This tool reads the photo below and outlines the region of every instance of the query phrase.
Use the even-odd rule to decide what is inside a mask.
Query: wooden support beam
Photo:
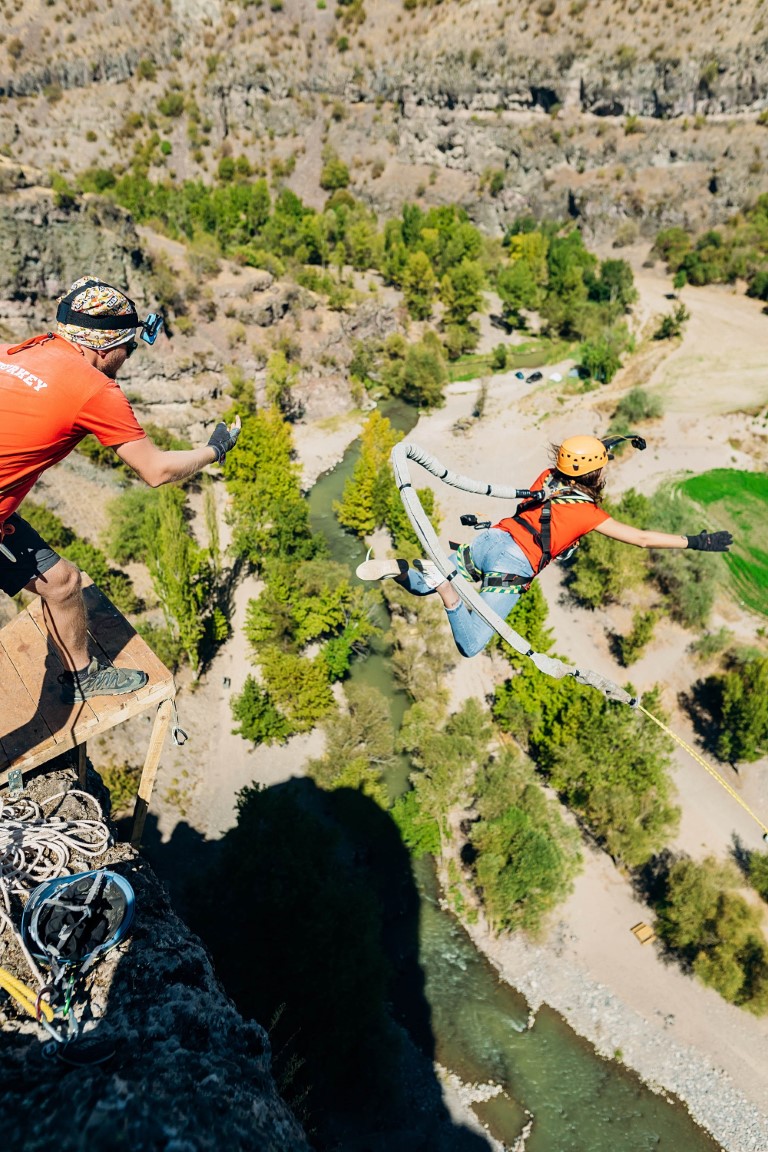
[[[78,782],[81,789],[85,789],[87,772],[87,743],[84,741],[77,746],[77,750]]]
[[[166,699],[159,703],[141,776],[135,808],[131,845],[138,849],[141,844],[141,840],[164,742],[169,728],[173,707],[173,699]]]

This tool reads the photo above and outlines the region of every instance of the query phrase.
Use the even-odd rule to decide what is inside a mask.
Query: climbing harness
[[[532,497],[530,490],[520,490],[507,485],[490,485],[452,472],[417,445],[402,441],[392,449],[391,460],[396,482],[404,507],[418,539],[443,576],[452,583],[457,593],[467,606],[517,652],[526,657],[542,672],[556,679],[569,676],[602,692],[608,699],[636,706],[637,699],[610,680],[592,671],[579,669],[532,649],[526,640],[511,628],[481,597],[443,551],[411,481],[408,461],[413,460],[445,483],[471,493],[509,500]]]
[[[103,952],[120,943],[128,931],[133,916],[134,898],[130,884],[116,873],[100,870],[66,875],[72,853],[83,859],[102,856],[111,839],[96,799],[89,794],[75,789],[46,798],[41,805],[24,796],[10,804],[0,801],[0,926],[9,928],[24,956],[38,988],[37,992],[0,967],[0,986],[47,1031],[54,1043],[50,1051],[70,1063],[97,1063],[112,1054],[112,1046],[99,1040],[84,1039],[72,1005],[76,984]],[[96,819],[67,819],[56,814],[60,800],[74,797],[96,810]],[[31,889],[18,931],[11,917],[11,898],[27,895]],[[51,971],[47,978],[42,973],[41,964]]]
[[[559,484],[550,476],[545,479],[543,489],[532,492],[533,498],[519,505],[514,515],[508,518],[530,533],[541,554],[536,574],[540,573],[552,560],[551,546],[552,509],[554,504],[596,504],[591,495],[570,486]],[[541,509],[539,529],[524,518],[524,514]],[[531,584],[529,580],[526,588]]]
[[[528,589],[533,578],[499,571],[484,571],[476,567],[472,558],[471,545],[467,544],[452,545],[450,545],[455,552],[457,569],[463,578],[473,583],[481,583],[482,589],[491,589],[498,592],[517,594]]]

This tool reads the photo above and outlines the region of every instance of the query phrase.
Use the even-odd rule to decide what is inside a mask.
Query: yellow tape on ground
[[[756,814],[728,782],[693,748],[646,709],[642,705],[638,705],[638,709],[670,736],[726,790],[731,796],[755,821],[765,834],[768,834],[768,827]]]

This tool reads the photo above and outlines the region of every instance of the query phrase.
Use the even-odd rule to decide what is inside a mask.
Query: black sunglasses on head
[[[126,342],[123,346],[126,351],[126,359],[130,358],[136,350],[138,346],[138,342],[134,339],[130,340],[132,341]]]

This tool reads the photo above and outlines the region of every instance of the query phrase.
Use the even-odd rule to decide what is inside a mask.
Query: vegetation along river
[[[500,981],[495,970],[476,949],[454,916],[441,907],[434,869],[427,858],[413,867],[420,898],[419,961],[423,970],[437,1060],[467,1083],[502,1084],[503,1094],[474,1108],[484,1123],[508,1146],[513,1145],[530,1115],[535,1119],[525,1146],[527,1152],[711,1152],[719,1146],[692,1121],[684,1107],[654,1093],[619,1063],[602,1058],[553,1011],[542,1007],[529,1029],[529,1009],[524,997]],[[364,557],[360,541],[340,529],[332,510],[355,466],[360,448],[357,442],[348,449],[341,463],[318,480],[309,495],[312,529],[325,535],[333,559],[354,568]],[[389,702],[394,723],[398,728],[409,701],[394,683],[384,642],[377,644],[368,658],[353,665],[353,678],[380,689]],[[407,434],[414,422],[414,409],[390,402],[383,411],[395,427]],[[390,773],[389,790],[395,795],[407,787],[408,765],[404,757]]]

